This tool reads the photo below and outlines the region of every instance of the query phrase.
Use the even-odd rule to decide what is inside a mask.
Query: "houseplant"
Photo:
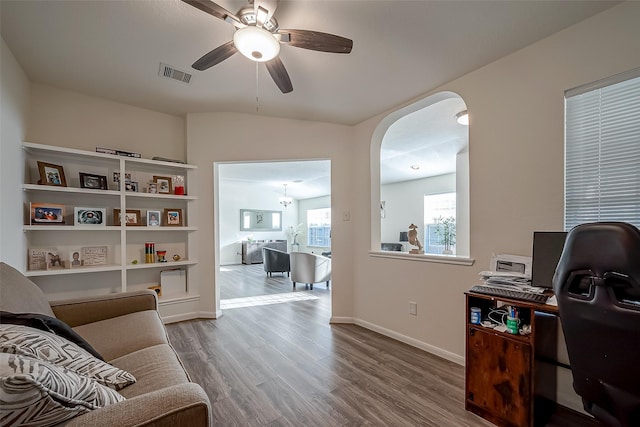
[[[448,255],[454,254],[451,248],[455,245],[456,241],[456,220],[453,216],[445,218],[441,216],[437,218],[436,217],[435,221],[438,226],[435,230],[435,233],[438,239],[438,244],[443,245],[444,249],[442,253]]]

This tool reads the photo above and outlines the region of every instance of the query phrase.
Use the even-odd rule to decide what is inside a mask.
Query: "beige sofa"
[[[61,301],[49,303],[40,288],[16,270],[4,263],[0,263],[0,310],[13,313],[37,313],[54,317],[65,322],[94,348],[107,362],[134,375],[137,382],[118,391],[126,400],[78,416],[67,422],[64,426],[210,426],[211,410],[209,400],[203,389],[191,381],[176,353],[169,342],[167,334],[157,310],[157,298],[155,292],[149,290],[113,294],[90,298]]]

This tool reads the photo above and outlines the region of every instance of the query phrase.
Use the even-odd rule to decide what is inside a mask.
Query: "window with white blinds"
[[[629,72],[565,92],[565,229],[568,230],[577,225],[588,222],[609,221],[624,221],[640,227],[640,68]]]

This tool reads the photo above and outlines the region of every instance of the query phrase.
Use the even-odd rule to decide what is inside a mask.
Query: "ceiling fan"
[[[195,62],[192,66],[195,70],[203,71],[229,58],[237,52],[256,62],[264,62],[269,73],[282,93],[290,93],[293,88],[288,72],[278,55],[280,50],[280,43],[311,50],[326,52],[347,54],[351,52],[353,44],[352,40],[335,35],[316,31],[295,29],[281,30],[276,20],[273,16],[278,4],[278,0],[249,0],[249,4],[234,14],[210,0],[181,0],[186,3],[203,11],[236,27],[236,31],[232,40],[210,51]]]

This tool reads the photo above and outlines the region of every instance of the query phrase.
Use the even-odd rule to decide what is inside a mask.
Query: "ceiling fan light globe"
[[[279,55],[280,45],[272,33],[264,29],[253,26],[248,26],[235,31],[233,38],[234,44],[240,53],[249,59],[258,62],[267,62]]]

